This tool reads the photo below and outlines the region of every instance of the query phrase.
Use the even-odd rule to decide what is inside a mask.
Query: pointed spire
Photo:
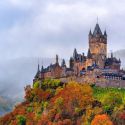
[[[39,78],[40,71],[40,67],[38,62],[38,67],[37,72],[34,78]]]
[[[90,28],[89,35],[90,37],[92,34],[92,33]]]
[[[75,47],[73,54],[74,59],[78,58],[77,57],[77,51]]]
[[[59,63],[58,56],[57,54],[56,56],[56,64],[58,64]]]
[[[74,52],[76,55],[77,53],[77,51],[75,47]]]
[[[42,64],[41,71],[42,72],[43,72],[44,68]]]
[[[92,58],[92,53],[91,55],[90,49],[88,49],[88,53],[87,56],[89,59]]]
[[[63,58],[61,65],[62,67],[66,67],[66,64],[64,59]]]
[[[107,35],[106,30],[105,29],[104,34],[106,37]]]
[[[99,24],[97,23],[94,30],[93,35],[94,36],[98,35],[102,35],[102,34]]]
[[[107,33],[105,29],[104,33],[104,37],[107,38]]]
[[[38,62],[38,71],[37,69],[38,73],[40,71],[40,67]]]

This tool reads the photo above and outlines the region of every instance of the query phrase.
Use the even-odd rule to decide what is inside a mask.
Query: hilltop
[[[112,125],[114,124],[119,125],[123,125],[125,122],[125,91],[124,89],[112,88],[101,88],[94,86],[96,85],[83,84],[79,84],[75,82],[64,83],[60,82],[60,80],[47,79],[42,83],[42,85],[40,81],[36,81],[33,85],[33,87],[29,86],[28,85],[25,89],[25,101],[15,106],[14,110],[10,113],[1,118],[0,119],[0,124],[3,125],[83,125],[81,124],[90,125]]]

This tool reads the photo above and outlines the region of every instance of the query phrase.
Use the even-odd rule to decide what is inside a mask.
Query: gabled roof
[[[105,64],[105,66],[109,66],[113,64],[114,63],[120,64],[121,63],[120,60],[116,59],[118,58],[112,57],[111,58],[107,58]]]
[[[43,69],[41,73],[44,73],[49,72],[54,69],[58,66],[60,65],[57,63],[53,64],[51,64],[46,68]]]

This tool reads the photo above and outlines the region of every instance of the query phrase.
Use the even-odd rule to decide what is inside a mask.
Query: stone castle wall
[[[100,82],[102,81],[97,82],[96,85],[102,87],[114,87],[121,88],[125,88],[125,80],[105,80],[105,82]]]
[[[89,83],[89,84],[94,83],[97,85],[95,86],[106,87],[114,87],[121,88],[125,88],[125,80],[114,80],[110,79],[110,80],[104,78],[98,79],[99,78],[94,79],[96,78],[91,78],[91,79],[88,77],[78,77],[72,76],[74,77],[60,78],[60,79],[62,82],[67,83],[71,81],[75,81],[82,84]]]

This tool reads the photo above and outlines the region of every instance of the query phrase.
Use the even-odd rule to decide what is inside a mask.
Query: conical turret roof
[[[91,59],[92,57],[92,55],[89,48],[88,51],[87,58]]]
[[[102,32],[98,23],[97,23],[94,30],[93,35],[94,36],[98,35],[102,35]]]

